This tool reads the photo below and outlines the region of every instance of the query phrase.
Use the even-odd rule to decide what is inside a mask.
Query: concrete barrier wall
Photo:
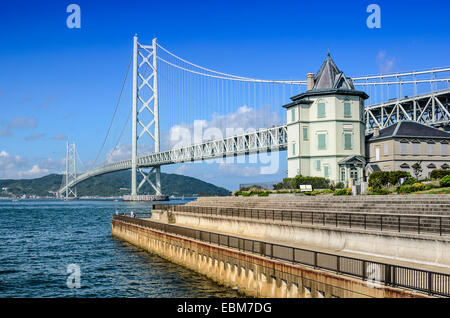
[[[318,227],[303,225],[296,225],[280,222],[262,221],[230,217],[201,215],[184,212],[170,212],[171,222],[182,226],[198,228],[213,232],[224,232],[228,234],[238,236],[244,233],[253,239],[267,241],[273,240],[286,242],[286,245],[298,244],[337,251],[349,251],[375,254],[402,259],[408,259],[416,261],[442,264],[450,266],[450,245],[449,239],[442,237],[389,232],[375,232],[337,228]],[[168,223],[168,212],[155,210],[152,214],[152,219]]]
[[[158,231],[117,220],[112,220],[112,235],[173,262],[184,266],[205,275],[216,282],[233,288],[237,288],[239,292],[249,296],[260,297],[280,297],[301,298],[324,297],[425,297],[424,295],[403,290],[375,284],[356,279],[273,260],[255,255],[247,254],[238,251],[201,242]]]

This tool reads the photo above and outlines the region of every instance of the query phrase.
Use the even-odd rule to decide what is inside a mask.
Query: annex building
[[[316,74],[307,73],[307,92],[291,97],[292,102],[283,106],[286,110],[288,135],[287,157],[288,163],[288,177],[292,178],[298,175],[324,177],[330,179],[335,185],[338,181],[349,185],[351,178],[356,185],[364,180],[372,171],[383,171],[402,170],[412,172],[412,166],[417,163],[423,168],[422,177],[427,177],[433,169],[450,169],[450,159],[448,152],[450,133],[415,122],[400,122],[381,130],[375,128],[373,133],[365,136],[364,103],[369,96],[364,92],[356,90],[350,78],[340,71],[329,54]]]

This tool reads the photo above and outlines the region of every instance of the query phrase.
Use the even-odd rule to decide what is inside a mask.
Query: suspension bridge
[[[59,196],[76,197],[76,185],[89,178],[112,172],[131,169],[131,196],[137,196],[143,185],[147,182],[157,195],[161,195],[160,167],[165,165],[287,150],[288,137],[285,116],[281,106],[289,102],[291,97],[308,90],[308,80],[267,80],[240,76],[217,71],[193,63],[176,55],[163,47],[154,39],[151,45],[140,44],[136,35],[133,40],[133,51],[128,68],[132,68],[132,106],[112,153],[116,150],[131,117],[131,155],[129,159],[105,162],[82,172],[77,171],[77,154],[75,143],[67,144],[66,159],[66,170],[61,187],[58,192]],[[353,85],[370,96],[363,112],[367,135],[376,127],[384,128],[403,120],[410,120],[436,127],[448,126],[450,122],[450,68],[435,68],[427,70],[405,72],[401,73],[350,77]],[[108,137],[128,75],[128,70],[104,141],[95,161],[96,163]],[[144,178],[137,185],[138,173]],[[152,174],[156,175],[153,181],[149,178]],[[198,134],[199,126],[202,133]]]

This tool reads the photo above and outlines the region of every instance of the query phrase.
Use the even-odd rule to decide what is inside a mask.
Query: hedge
[[[373,188],[377,188],[379,189],[384,187],[388,185],[389,181],[389,177],[390,173],[386,171],[376,171],[378,172],[374,172],[369,175],[369,186]]]
[[[315,189],[325,189],[329,188],[330,184],[330,180],[320,177],[312,177],[306,176],[298,175],[293,178],[284,178],[282,182],[274,185],[274,190],[287,189],[299,189],[301,185],[311,185]]]
[[[386,187],[390,184],[393,185],[397,185],[400,183],[400,179],[403,178],[406,182],[412,179],[416,182],[415,178],[412,178],[409,172],[403,171],[377,171],[369,175],[369,186],[375,189],[380,189]]]
[[[449,187],[450,185],[450,175],[448,175],[444,177],[440,180],[440,186],[443,187]]]
[[[431,172],[430,177],[433,179],[441,179],[446,176],[449,175],[450,175],[450,170],[438,169],[436,169]]]

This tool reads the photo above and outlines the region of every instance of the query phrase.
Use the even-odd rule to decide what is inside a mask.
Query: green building
[[[362,180],[366,163],[365,142],[364,102],[369,96],[364,92],[355,90],[352,80],[346,77],[343,72],[339,70],[329,54],[316,75],[309,73],[307,77],[307,91],[291,98],[292,102],[283,106],[287,112],[288,142],[288,177],[292,178],[299,174],[307,176],[325,177],[336,183],[341,181],[347,184],[352,177],[357,185]]]

